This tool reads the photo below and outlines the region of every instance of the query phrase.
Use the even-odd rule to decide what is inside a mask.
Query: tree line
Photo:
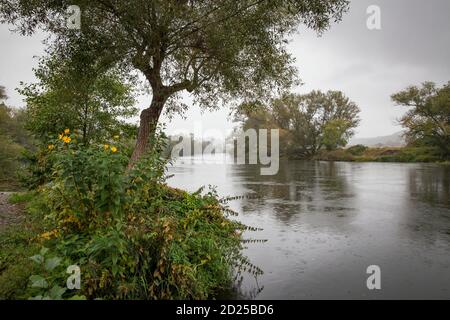
[[[313,91],[307,94],[285,94],[266,103],[259,101],[241,104],[235,112],[235,120],[240,122],[242,131],[249,129],[280,129],[280,154],[288,158],[309,159],[317,157],[323,151],[332,151],[346,147],[356,128],[360,123],[360,108],[340,91]],[[440,87],[432,82],[425,82],[420,86],[411,86],[391,96],[392,100],[396,105],[409,108],[399,120],[399,124],[403,126],[408,148],[417,149],[429,155],[422,155],[422,159],[437,159],[444,160],[450,158],[450,82]],[[368,148],[361,147],[351,149],[360,153]],[[409,158],[414,161],[416,157]],[[419,156],[416,161],[421,161]]]
[[[280,154],[286,156],[294,158],[312,158],[323,148],[330,150],[345,146],[354,133],[354,129],[360,122],[359,114],[360,110],[358,106],[348,98],[341,91],[329,91],[325,93],[317,90],[307,94],[285,94],[279,98],[273,99],[267,104],[258,101],[240,105],[236,112],[236,119],[242,123],[242,130],[252,129],[280,129]]]

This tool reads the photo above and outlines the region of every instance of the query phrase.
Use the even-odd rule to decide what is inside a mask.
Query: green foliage
[[[350,121],[343,119],[333,119],[324,124],[322,128],[322,143],[327,150],[334,150],[339,147],[343,147],[347,145],[348,141],[353,133],[350,131],[351,125]]]
[[[6,105],[5,102],[7,98],[4,91],[3,87],[0,87],[0,135],[4,137],[8,137],[13,140],[13,142],[18,144],[24,147],[29,148],[32,144],[32,142],[27,131],[24,128],[24,124],[26,119],[26,115],[22,109],[17,109]]]
[[[0,232],[0,299],[24,299],[29,297],[28,290],[28,277],[38,271],[36,265],[29,257],[39,253],[40,244],[36,239],[36,235],[41,234],[47,227],[44,220],[42,201],[34,193],[13,197],[13,202],[17,202],[21,203],[26,200],[28,201],[23,219],[18,225],[9,226],[7,229]]]
[[[125,83],[125,79],[115,70],[110,69],[100,64],[92,57],[83,52],[80,52],[71,56],[70,60],[63,56],[55,54],[41,61],[39,67],[35,72],[38,82],[23,87],[19,92],[26,97],[27,107],[26,113],[27,117],[26,126],[36,137],[45,142],[51,137],[66,128],[71,128],[79,133],[80,142],[84,144],[97,143],[107,137],[128,131],[127,126],[122,120],[134,116],[137,110],[133,106],[135,102],[131,86]]]
[[[416,147],[394,148],[387,147],[379,148],[370,148],[361,145],[357,145],[346,149],[340,149],[328,151],[329,150],[322,150],[315,158],[316,160],[333,161],[347,161],[370,162],[440,162],[440,151],[438,148],[428,147]]]
[[[22,87],[20,91],[26,98],[27,103],[26,116],[26,127],[38,138],[39,144],[38,151],[30,152],[24,152],[23,159],[27,166],[27,171],[20,174],[21,183],[30,189],[38,187],[51,180],[53,164],[53,159],[49,158],[46,149],[48,141],[67,128],[71,128],[76,135],[79,143],[86,145],[100,143],[120,134],[123,139],[131,140],[135,138],[136,132],[136,126],[125,123],[125,119],[136,114],[134,93],[130,85],[117,69],[111,68],[102,64],[94,57],[89,56],[85,51],[72,54],[69,58],[59,53],[54,53],[49,57],[41,61],[39,67],[35,72],[39,82]]]
[[[242,1],[226,0],[219,3],[210,0],[201,2],[156,0],[148,2],[137,0],[124,2],[112,1],[87,1],[83,0],[48,2],[43,1],[1,0],[0,18],[16,25],[24,33],[33,33],[37,26],[44,26],[49,33],[57,36],[49,42],[53,51],[64,52],[68,57],[75,52],[89,52],[89,57],[99,57],[100,65],[115,64],[141,71],[147,78],[156,96],[162,95],[176,98],[175,93],[184,90],[192,91],[205,105],[216,107],[217,96],[244,96],[265,95],[274,86],[291,85],[294,71],[293,60],[286,50],[287,39],[301,23],[318,32],[326,30],[333,22],[340,21],[344,12],[348,10],[348,0],[288,1]],[[64,27],[65,21],[54,17],[64,17],[68,5],[79,5],[83,13],[81,32],[74,32]],[[172,84],[166,87],[158,85],[161,81]],[[233,28],[233,36],[228,32]]]
[[[314,158],[315,160],[328,161],[357,161],[355,156],[351,153],[349,152],[345,149],[339,148],[341,149],[331,150],[321,150]],[[368,160],[366,161],[372,161],[370,160],[372,159]]]
[[[16,172],[22,167],[20,162],[22,153],[30,149],[32,145],[32,141],[24,128],[24,113],[23,111],[6,106],[4,102],[7,98],[3,87],[0,87],[0,188],[6,188],[10,191],[18,187]]]
[[[388,150],[382,151],[377,157],[377,161],[384,162],[438,162],[440,159],[440,153],[438,148],[428,147],[408,147],[392,151]]]
[[[15,179],[14,173],[15,173],[18,167],[18,162],[20,158],[21,152],[23,151],[23,147],[16,143],[9,137],[4,135],[0,135],[0,181],[14,181]]]
[[[24,193],[15,193],[11,195],[8,199],[8,202],[12,204],[21,204],[30,202],[33,199],[34,195],[33,193],[26,192]]]
[[[247,227],[226,218],[230,210],[219,201],[214,189],[204,194],[202,190],[192,194],[168,187],[164,182],[166,161],[161,159],[159,153],[166,147],[158,136],[153,142],[156,148],[131,169],[127,170],[127,157],[119,140],[113,140],[114,144],[85,146],[78,144],[76,136],[69,133],[51,143],[48,153],[53,162],[52,180],[41,189],[39,196],[44,206],[41,210],[45,213],[46,228],[36,239],[52,250],[55,254],[80,267],[83,275],[81,293],[89,298],[120,299],[200,299],[212,297],[215,291],[230,285],[234,266],[258,275],[262,271],[253,266],[241,253],[241,232]],[[38,298],[57,298],[58,286],[52,294],[50,290],[61,283],[42,271],[31,279],[37,289],[31,295]],[[32,258],[43,266],[49,261],[41,254]]]
[[[392,96],[393,101],[402,106],[410,107],[410,110],[401,118],[400,122],[407,130],[407,137],[411,146],[428,147],[436,148],[440,150],[440,159],[448,159],[450,156],[450,82],[445,85],[441,88],[436,87],[436,83],[426,82],[420,88],[413,86]]]
[[[24,170],[18,174],[19,180],[21,184],[29,190],[34,190],[51,180],[52,168],[52,159],[48,158],[48,152],[45,148],[41,147],[34,151],[26,151],[22,153],[22,158],[25,164],[25,170]]]
[[[363,154],[368,148],[369,147],[360,144],[359,145],[355,145],[348,148],[347,151],[348,152],[353,155],[355,156],[359,156]]]
[[[359,124],[359,108],[340,91],[329,91],[325,93],[318,91],[313,91],[306,95],[286,94],[277,99],[271,100],[268,105],[258,102],[242,104],[237,110],[236,115],[237,120],[243,121],[243,130],[251,129],[265,129],[272,128],[280,130],[280,155],[296,158],[310,158],[323,148],[330,150],[346,145],[348,140],[353,134],[353,129]]]
[[[24,231],[17,228],[11,229],[0,232],[0,242],[2,249],[0,252],[0,299],[10,299],[27,298],[27,290],[28,278],[30,274],[33,274],[35,267],[29,257],[35,253],[37,249],[36,245],[30,243],[31,236],[29,230]]]
[[[55,256],[50,258],[49,249],[45,247],[42,247],[38,254],[31,256],[30,258],[38,267],[37,269],[40,274],[34,274],[29,277],[30,286],[29,284],[28,294],[31,295],[30,300],[64,300],[62,299],[77,300],[84,299],[86,297],[75,294],[75,292],[68,292],[68,289],[59,285],[60,284],[66,285],[66,275],[65,270],[63,267],[63,259]]]
[[[279,90],[288,88],[298,82],[293,58],[286,48],[290,35],[297,31],[298,26],[302,24],[320,33],[328,28],[332,22],[340,21],[349,4],[348,0],[287,1],[283,0],[259,1],[248,0],[198,1],[135,0],[129,1],[92,1],[80,0],[51,2],[40,0],[31,2],[22,0],[1,0],[0,19],[13,24],[24,34],[33,33],[39,25],[53,36],[49,38],[50,52],[57,52],[73,60],[80,52],[97,61],[99,65],[112,69],[118,68],[126,75],[137,71],[144,75],[152,92],[152,101],[149,108],[142,110],[138,140],[131,159],[131,165],[144,154],[148,146],[149,137],[155,133],[159,118],[164,109],[170,114],[177,112],[182,113],[188,107],[180,99],[182,91],[191,92],[196,103],[205,108],[217,108],[220,102],[224,104],[245,100],[266,99]],[[68,5],[78,5],[83,13],[83,21],[80,32],[66,28],[64,19],[55,19],[64,16]],[[234,30],[231,37],[229,30]]]
[[[108,148],[104,145],[85,146],[78,143],[76,135],[69,132],[51,142],[46,151],[53,164],[52,179],[36,193],[15,195],[11,201],[18,203],[28,201],[26,226],[22,225],[1,235],[3,240],[1,256],[0,297],[8,298],[59,299],[77,298],[124,299],[202,299],[214,297],[216,290],[230,286],[234,271],[261,274],[261,270],[251,264],[241,253],[243,231],[258,230],[227,219],[228,215],[235,214],[225,203],[230,199],[219,199],[214,190],[190,193],[168,187],[164,182],[166,161],[158,155],[165,147],[162,137],[158,136],[153,142],[157,147],[131,169],[127,169],[127,158],[120,139],[108,141]],[[71,292],[63,289],[65,276],[63,268],[70,264],[78,265],[82,269],[81,292]],[[41,250],[42,245],[51,250]],[[247,242],[259,240],[248,239]]]

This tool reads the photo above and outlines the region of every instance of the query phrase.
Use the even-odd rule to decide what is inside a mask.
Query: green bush
[[[131,169],[127,170],[128,157],[123,153],[121,143],[117,140],[112,140],[103,145],[79,146],[76,135],[71,135],[68,131],[50,144],[47,151],[53,165],[51,182],[40,189],[40,196],[45,206],[45,219],[48,223],[48,228],[37,237],[37,241],[49,248],[68,263],[80,266],[83,275],[81,293],[89,298],[118,299],[203,299],[213,297],[216,290],[229,286],[234,268],[240,268],[258,274],[262,272],[241,255],[241,234],[247,227],[228,219],[226,215],[233,213],[219,200],[215,191],[190,193],[168,187],[164,182],[166,162],[159,155],[164,146],[158,137],[154,142],[155,150]]]
[[[28,230],[22,230],[18,229],[10,229],[0,233],[0,244],[1,248],[0,255],[0,300],[9,299],[14,299],[27,298],[27,293],[28,277],[33,273],[34,267],[32,261],[28,259],[37,251],[37,245],[30,242],[31,237]]]
[[[368,162],[401,162],[405,163],[412,162],[440,162],[442,159],[439,149],[433,147],[415,146],[410,146],[401,148],[397,147],[369,148],[362,145],[356,145],[346,149],[340,149],[329,151],[325,150],[321,150],[315,158],[316,160],[331,161],[345,161]]]
[[[354,161],[354,159],[353,155],[349,153],[344,149],[339,149],[335,150],[330,150],[332,151],[325,150],[321,150],[317,156],[315,158],[316,160],[327,161]]]
[[[37,151],[26,151],[22,153],[23,160],[25,164],[25,170],[24,170],[18,174],[21,185],[30,190],[34,190],[38,188],[51,180],[52,170],[53,164],[48,156],[48,151],[41,148]]]
[[[367,146],[361,145],[355,145],[346,149],[346,151],[355,156],[360,156],[364,154],[364,153],[368,148]]]
[[[49,249],[43,246],[38,253],[29,258],[34,262],[38,272],[38,274],[34,274],[29,277],[30,286],[27,292],[33,296],[28,299],[35,300],[60,300],[67,298],[70,300],[78,300],[85,299],[85,296],[76,295],[77,289],[69,290],[59,284],[66,285],[66,279],[67,275],[66,271],[67,269],[62,266],[67,265],[67,261],[64,262],[62,258],[49,254]]]
[[[5,299],[13,299],[26,298],[29,296],[28,291],[28,278],[35,270],[35,266],[29,258],[39,251],[40,245],[36,240],[36,235],[42,233],[47,227],[44,220],[43,207],[39,197],[34,194],[24,194],[16,196],[13,195],[11,201],[15,203],[21,203],[26,200],[29,201],[25,210],[23,220],[17,225],[10,226],[5,230],[0,233],[0,300]]]

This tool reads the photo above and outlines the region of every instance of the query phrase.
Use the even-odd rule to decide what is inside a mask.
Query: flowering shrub
[[[76,137],[67,130],[49,144],[47,150],[53,163],[52,180],[42,188],[41,193],[47,207],[46,219],[53,228],[40,235],[39,240],[73,264],[79,265],[82,271],[81,293],[89,298],[126,299],[204,299],[212,296],[216,290],[229,285],[234,266],[244,266],[256,275],[261,271],[249,263],[241,254],[241,231],[246,227],[226,218],[228,211],[219,200],[215,191],[190,193],[168,187],[164,182],[166,162],[158,156],[165,145],[159,136],[153,142],[153,151],[131,169],[127,170],[128,157],[124,153],[118,136],[102,145],[85,147],[78,145]]]

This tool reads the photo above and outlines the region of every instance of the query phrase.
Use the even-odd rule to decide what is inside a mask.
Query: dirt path
[[[22,217],[22,206],[8,203],[8,199],[12,192],[0,192],[0,232],[4,230],[8,225],[15,224],[21,221]]]

